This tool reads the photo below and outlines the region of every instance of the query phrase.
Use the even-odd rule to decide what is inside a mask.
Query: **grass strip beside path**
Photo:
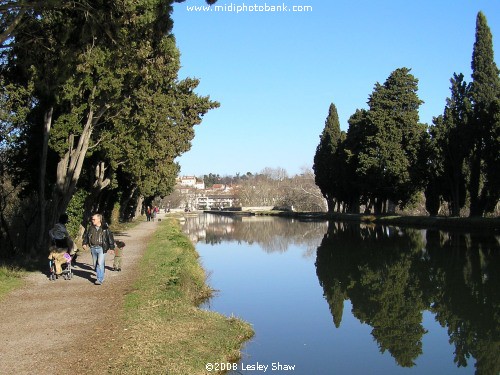
[[[134,286],[134,291],[128,294],[125,301],[124,324],[125,329],[120,354],[110,369],[112,373],[133,374],[207,374],[205,367],[207,363],[235,361],[240,357],[240,349],[243,342],[253,336],[253,331],[250,325],[234,317],[227,317],[217,313],[200,309],[196,306],[211,294],[211,290],[206,284],[206,275],[199,262],[199,256],[189,239],[182,232],[176,219],[167,219],[160,223],[158,228],[150,242],[140,265],[140,275]]]
[[[12,266],[4,265],[0,265],[0,300],[5,296],[12,290],[17,288],[23,285],[23,277],[25,273],[20,269],[16,268]]]

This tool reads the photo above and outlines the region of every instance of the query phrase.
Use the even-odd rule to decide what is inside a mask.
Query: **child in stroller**
[[[65,280],[71,280],[73,275],[71,265],[71,255],[67,252],[59,253],[53,250],[49,257],[49,263],[50,271],[49,280],[53,281],[62,276]]]
[[[65,225],[68,221],[67,213],[60,216],[59,221],[49,232],[51,240],[50,253],[48,258],[49,260],[50,273],[49,278],[52,281],[61,276],[66,280],[70,280],[72,277],[72,270],[71,263],[72,257],[75,253],[75,246],[69,235]]]

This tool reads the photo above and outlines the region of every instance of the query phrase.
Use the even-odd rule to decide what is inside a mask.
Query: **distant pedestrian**
[[[146,213],[147,221],[151,221],[151,217],[152,213],[151,208],[149,205],[146,210]]]
[[[90,249],[92,255],[93,267],[96,273],[96,279],[95,284],[100,285],[103,283],[105,270],[105,256],[108,250],[116,248],[115,247],[113,235],[108,226],[103,220],[102,214],[94,214],[91,219],[91,223],[85,232],[83,238],[83,246]]]

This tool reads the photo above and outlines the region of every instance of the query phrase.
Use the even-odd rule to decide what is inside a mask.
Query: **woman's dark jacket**
[[[83,240],[82,244],[92,246],[100,246],[103,248],[103,252],[106,253],[110,249],[114,250],[115,246],[114,241],[114,237],[107,224],[103,223],[98,229],[95,226],[91,225],[87,228],[83,236]]]

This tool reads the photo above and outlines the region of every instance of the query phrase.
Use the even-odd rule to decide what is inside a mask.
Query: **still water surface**
[[[500,238],[494,235],[446,232],[331,222],[306,222],[288,219],[264,217],[229,217],[204,214],[188,218],[182,227],[195,243],[204,267],[210,275],[209,284],[219,291],[205,307],[229,316],[237,316],[253,325],[256,335],[244,346],[242,359],[231,374],[305,374],[309,375],[338,374],[500,374]]]

